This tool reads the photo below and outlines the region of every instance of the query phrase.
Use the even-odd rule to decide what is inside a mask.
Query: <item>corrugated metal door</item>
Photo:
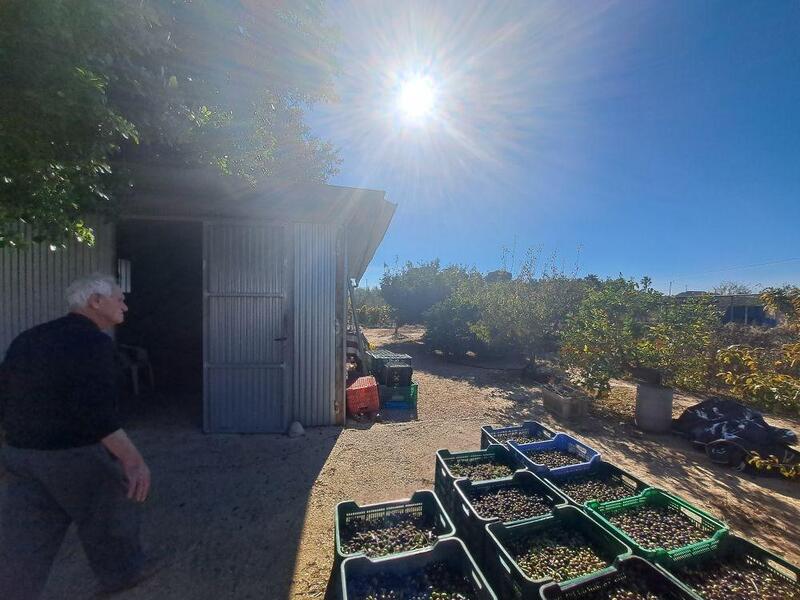
[[[286,231],[284,226],[206,223],[204,230],[204,429],[209,432],[280,432],[286,428],[286,353],[288,332],[285,317],[286,303]]]
[[[91,247],[73,240],[63,249],[52,251],[47,244],[34,244],[24,249],[0,248],[0,362],[14,337],[24,330],[43,322],[63,316],[68,309],[64,296],[65,289],[75,278],[98,271],[108,275],[115,275],[115,227],[109,224],[94,225],[96,240],[95,246]]]
[[[300,421],[304,426],[330,425],[335,423],[336,373],[336,232],[332,226],[324,224],[295,224],[293,237],[294,255],[293,279],[294,283],[293,299],[294,355],[292,399],[292,419]]]

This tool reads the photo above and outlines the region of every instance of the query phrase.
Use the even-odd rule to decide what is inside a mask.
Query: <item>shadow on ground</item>
[[[494,370],[503,364],[465,358],[457,362],[447,361],[431,352],[417,336],[409,338],[386,339],[380,347],[413,355],[415,370],[456,382],[466,382],[491,397],[497,397],[504,402],[487,402],[486,423],[507,424],[535,420],[583,439],[600,451],[604,458],[634,472],[643,480],[678,494],[722,517],[740,534],[763,539],[772,537],[800,541],[800,516],[797,501],[800,496],[800,486],[797,482],[742,473],[713,463],[684,439],[669,434],[659,435],[642,432],[633,424],[632,407],[627,407],[629,414],[619,414],[619,406],[609,408],[600,404],[593,405],[588,419],[578,426],[558,420],[542,407],[540,390],[535,383],[522,378],[521,364]],[[800,547],[795,542],[784,548],[772,547],[780,553],[788,551],[798,554]],[[693,403],[693,399],[681,398],[682,403]],[[798,427],[795,422],[781,425]],[[683,409],[676,404],[676,413]]]
[[[154,577],[131,590],[114,597],[123,600],[214,599],[227,598],[288,599],[311,490],[342,429],[333,427],[310,429],[305,437],[292,440],[282,435],[205,435],[200,430],[198,416],[199,397],[141,396],[127,429],[150,465],[153,479],[151,496],[144,506],[142,539],[146,547],[166,554],[167,566]],[[76,535],[72,528],[57,558],[43,598],[49,600],[92,598],[96,587]]]

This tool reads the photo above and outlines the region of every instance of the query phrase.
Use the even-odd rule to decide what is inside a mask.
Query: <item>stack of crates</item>
[[[430,585],[425,571],[448,573],[477,600],[588,600],[637,594],[669,600],[704,600],[706,589],[724,589],[725,597],[755,600],[800,598],[800,568],[746,539],[731,535],[723,522],[681,498],[654,487],[601,458],[598,452],[576,439],[532,421],[504,427],[484,426],[481,431],[481,449],[453,452],[443,449],[436,452],[434,490],[418,491],[409,499],[363,506],[352,502],[339,503],[335,517],[335,556],[331,590],[342,600],[365,597],[364,590],[380,587],[393,593],[405,593],[411,585]],[[403,550],[389,542],[373,556],[361,551],[346,553],[342,534],[349,522],[374,521],[376,525],[396,514],[422,515],[425,525],[433,525],[432,533],[413,550]],[[642,542],[637,529],[618,523],[618,513],[656,507],[683,514],[686,525],[702,532],[701,540],[675,547],[651,547]],[[513,488],[542,501],[525,512],[526,517],[503,521],[503,515],[518,515],[519,505],[511,512],[493,511],[486,497],[506,493]],[[572,567],[571,559],[555,560],[555,569],[530,568],[547,562],[551,550],[563,545],[581,547],[596,558],[585,573]],[[537,450],[563,450],[577,455],[581,463],[550,468],[533,460]],[[582,487],[583,480],[601,482],[617,491],[607,493],[599,486]],[[458,469],[465,466],[477,467],[486,463],[508,467],[504,469]],[[525,546],[535,550],[535,557],[525,556]]]
[[[380,407],[385,410],[407,410],[416,414],[418,386],[413,380],[413,369],[409,363],[412,356],[379,349],[366,352],[370,371],[379,383]]]

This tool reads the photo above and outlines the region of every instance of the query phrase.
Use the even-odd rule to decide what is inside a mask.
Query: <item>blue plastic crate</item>
[[[516,434],[526,435],[532,437],[539,435],[545,435],[551,439],[556,436],[556,432],[535,421],[526,421],[521,424],[508,426],[498,427],[486,425],[481,428],[481,448],[485,448],[492,444],[499,444],[506,445],[509,441],[513,441],[513,436]]]
[[[371,559],[363,556],[350,558],[343,561],[339,570],[339,581],[337,587],[337,599],[342,600],[354,600],[353,587],[355,580],[360,578],[379,579],[383,577],[402,577],[424,569],[427,565],[435,563],[444,563],[452,570],[463,575],[469,580],[472,590],[470,597],[476,600],[498,600],[498,596],[493,591],[480,568],[460,539],[456,538],[438,540],[431,548],[400,556],[378,559]]]
[[[516,453],[520,463],[537,474],[546,476],[559,473],[579,473],[587,470],[595,463],[600,461],[600,454],[595,450],[564,433],[558,433],[553,440],[521,445],[509,441],[508,447]],[[575,454],[584,460],[578,463],[552,469],[542,464],[537,463],[526,454],[527,451],[563,450]]]

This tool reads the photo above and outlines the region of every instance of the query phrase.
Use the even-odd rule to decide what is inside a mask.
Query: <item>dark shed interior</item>
[[[116,332],[119,343],[144,348],[148,353],[154,372],[156,390],[190,395],[196,398],[197,406],[191,407],[199,411],[202,406],[202,341],[202,309],[203,303],[202,276],[202,223],[192,222],[141,220],[121,220],[117,232],[117,257],[131,262],[131,288],[125,297],[129,308],[125,322]],[[140,375],[143,389],[147,389],[146,377]]]

